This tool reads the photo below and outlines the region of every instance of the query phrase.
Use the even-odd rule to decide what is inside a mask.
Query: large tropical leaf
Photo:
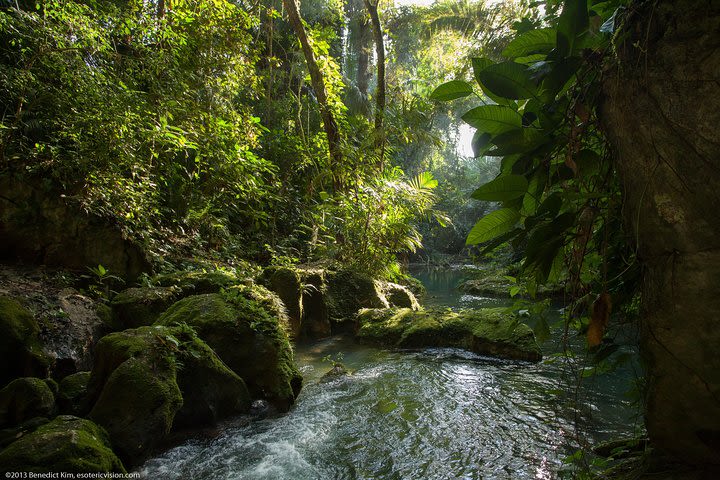
[[[507,99],[523,99],[532,98],[537,96],[537,87],[531,77],[531,73],[526,66],[510,61],[488,66],[478,73],[482,85],[494,94]]]
[[[565,0],[563,6],[562,12],[558,20],[557,43],[557,54],[561,57],[570,56],[574,51],[577,38],[588,30],[589,26],[589,18],[587,4],[587,0]]]
[[[452,80],[454,81],[447,82],[439,86],[431,93],[430,98],[434,100],[444,101],[448,101],[468,96],[474,92],[471,84],[467,82],[459,80]]]
[[[463,120],[483,133],[488,133],[493,135],[521,128],[522,124],[522,117],[511,107],[499,105],[484,105],[472,109],[462,116]]]
[[[503,51],[501,54],[507,58],[517,58],[539,53],[543,54],[548,53],[556,46],[556,39],[557,33],[554,28],[546,28],[527,31],[513,39]]]
[[[477,200],[502,202],[524,196],[528,189],[528,181],[523,175],[503,175],[483,185],[473,192],[472,197]]]
[[[520,214],[517,210],[509,208],[503,208],[498,210],[494,211],[480,219],[471,230],[466,241],[466,245],[474,245],[488,241],[493,239],[508,232],[513,228],[520,218]]]

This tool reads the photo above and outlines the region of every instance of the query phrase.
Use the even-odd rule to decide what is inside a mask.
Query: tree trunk
[[[720,41],[720,3],[715,0],[661,0],[654,2],[635,2],[636,9],[625,22],[627,35],[618,47],[619,64],[606,74],[603,86],[605,97],[601,110],[604,128],[617,154],[617,163],[625,193],[625,220],[635,242],[643,270],[641,349],[646,366],[647,396],[645,411],[647,429],[654,447],[683,461],[698,464],[720,464],[720,258]]]
[[[385,112],[386,97],[385,74],[385,53],[383,33],[381,27],[378,14],[378,4],[379,0],[375,0],[374,4],[372,0],[364,0],[371,19],[372,26],[377,58],[377,78],[376,99],[375,122],[376,147],[379,149],[379,168],[382,172],[384,164],[385,137],[383,127]]]
[[[342,164],[342,155],[340,147],[340,136],[338,126],[328,102],[327,93],[323,76],[316,61],[312,47],[309,42],[299,11],[296,0],[283,0],[283,4],[288,14],[289,20],[301,44],[311,78],[311,83],[317,99],[325,132],[327,136],[330,158],[330,168],[333,179],[333,186],[336,191],[342,188],[339,171]]]

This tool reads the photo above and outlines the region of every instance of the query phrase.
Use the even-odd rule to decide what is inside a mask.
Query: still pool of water
[[[632,365],[587,382],[577,391],[567,378],[574,365],[567,362],[537,363],[501,361],[450,349],[392,352],[358,345],[350,339],[338,337],[296,346],[296,358],[306,383],[295,406],[284,416],[260,419],[237,418],[220,426],[212,436],[198,436],[153,458],[138,470],[145,478],[172,479],[542,479],[556,478],[566,456],[576,450],[579,442],[593,442],[633,432],[636,410],[622,394],[632,386]],[[448,306],[497,306],[501,299],[461,296],[454,288],[462,274],[454,270],[427,277],[421,272],[415,272],[428,287],[429,302]],[[353,374],[327,380],[322,375],[331,368],[324,356],[341,357]],[[557,338],[543,346],[546,351],[557,346]]]

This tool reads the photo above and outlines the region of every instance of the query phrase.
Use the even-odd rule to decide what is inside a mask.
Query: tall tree
[[[299,10],[296,0],[283,0],[283,4],[287,12],[290,23],[300,42],[310,75],[312,85],[319,107],[324,129],[327,136],[330,159],[330,167],[333,179],[333,187],[337,190],[341,189],[342,185],[340,170],[343,160],[340,142],[340,134],[337,122],[329,103],[324,78],[315,57],[313,48],[308,38]]]
[[[367,9],[370,16],[373,29],[373,35],[376,49],[377,63],[377,76],[376,99],[375,122],[375,142],[376,146],[379,150],[379,168],[383,171],[384,165],[385,139],[384,128],[384,122],[386,99],[385,72],[385,50],[383,34],[378,13],[378,6],[379,0],[364,0]]]
[[[633,2],[625,39],[618,47],[618,67],[606,75],[601,115],[607,134],[617,153],[617,163],[625,193],[625,221],[632,233],[643,269],[643,308],[641,324],[641,351],[646,361],[647,391],[646,424],[649,435],[656,448],[695,463],[720,463],[720,358],[717,349],[720,344],[720,297],[718,293],[720,278],[720,142],[717,130],[720,119],[720,2],[704,0],[661,1],[654,2]]]

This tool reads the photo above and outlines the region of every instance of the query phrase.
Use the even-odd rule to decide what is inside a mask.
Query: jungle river
[[[579,360],[557,359],[536,364],[492,359],[453,349],[430,349],[419,351],[388,351],[359,345],[349,338],[336,337],[296,346],[296,359],[306,381],[295,406],[286,414],[274,417],[234,419],[164,452],[146,462],[138,471],[144,478],[161,479],[473,479],[560,479],[571,466],[564,461],[582,446],[636,433],[642,424],[631,392],[637,375],[637,362],[629,361],[610,373],[589,377],[578,386],[572,374],[580,367]],[[455,287],[465,274],[458,267],[438,270],[416,268],[412,273],[424,283],[428,291],[425,303],[448,308],[464,308],[508,305],[509,300],[460,294]],[[331,367],[328,356],[345,364],[352,374],[333,378],[322,378]],[[542,345],[546,357],[560,350],[562,329],[554,329],[552,338]],[[619,350],[634,353],[630,341]],[[554,307],[549,316],[559,318],[558,310]]]

